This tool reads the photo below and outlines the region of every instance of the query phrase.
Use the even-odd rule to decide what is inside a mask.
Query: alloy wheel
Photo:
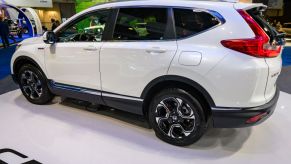
[[[170,98],[163,99],[157,106],[155,110],[155,119],[158,126],[163,133],[169,137],[176,139],[181,139],[190,135],[194,130],[196,125],[195,124],[195,117],[193,109],[192,109],[188,103],[180,98],[174,97],[168,97]]]
[[[35,73],[29,70],[25,70],[21,75],[21,79],[20,80],[24,93],[31,99],[36,100],[34,99],[38,99],[42,96],[43,92],[41,80],[39,78]]]

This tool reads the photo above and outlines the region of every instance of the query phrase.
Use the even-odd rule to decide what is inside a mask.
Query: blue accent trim
[[[51,92],[57,95],[67,97],[74,98],[80,100],[87,101],[93,103],[109,106],[113,108],[141,115],[143,114],[143,103],[142,99],[138,98],[134,98],[129,96],[125,96],[112,93],[101,92],[101,91],[85,88],[74,86],[63,84],[57,83],[51,80],[49,80],[48,85]]]
[[[95,95],[101,96],[101,91],[95,90],[84,88],[73,86],[63,84],[57,83],[56,83],[53,81],[50,82],[52,87],[59,89],[61,89],[71,91],[85,93]]]

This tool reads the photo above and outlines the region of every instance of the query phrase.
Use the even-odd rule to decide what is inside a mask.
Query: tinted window
[[[218,19],[214,17],[210,14],[202,11],[198,12],[191,9],[174,9],[175,24],[176,28],[176,32],[177,38],[182,38],[190,36],[203,31],[212,27],[218,24],[220,24],[219,23]]]
[[[165,34],[167,23],[167,9],[159,8],[121,8],[119,12],[113,36],[114,41],[115,40],[161,40],[165,39]]]
[[[110,11],[105,10],[107,11],[100,11],[89,14],[80,18],[64,28],[59,32],[58,33],[58,41],[61,42],[100,42],[102,39],[102,37],[105,27],[109,14]]]

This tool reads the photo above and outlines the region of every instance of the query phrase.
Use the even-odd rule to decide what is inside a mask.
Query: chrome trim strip
[[[128,96],[119,95],[107,93],[102,93],[102,98],[103,96],[108,97],[117,98],[121,99],[125,99],[130,100],[143,102],[143,99],[130,97]]]
[[[66,85],[53,82],[50,84],[52,84],[52,88],[53,87],[60,89],[68,90],[78,92],[85,93],[93,95],[101,96],[101,92],[99,91],[92,90],[88,89],[85,89],[78,87]]]
[[[94,91],[90,90],[83,89],[82,91],[81,89],[81,92],[90,94],[94,95],[101,96],[101,92]]]
[[[89,89],[86,89],[78,87],[67,85],[57,83],[53,82],[51,82],[52,86],[52,87],[60,89],[68,90],[78,92],[94,95],[101,96],[116,98],[123,99],[131,100],[136,101],[143,102],[143,99],[137,98],[132,97],[128,96],[121,95],[108,93],[103,93],[100,91],[93,90]]]
[[[216,111],[238,111],[243,109],[241,108],[218,108],[212,107],[211,110]]]

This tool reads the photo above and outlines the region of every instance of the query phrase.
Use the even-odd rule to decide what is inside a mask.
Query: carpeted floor
[[[11,91],[15,90],[19,88],[17,84],[15,84],[10,75],[6,77],[1,80],[0,81],[0,95]]]
[[[288,67],[283,67],[281,74],[278,79],[277,82],[277,84],[281,91],[288,93],[290,93],[291,95],[291,66],[286,66]]]

